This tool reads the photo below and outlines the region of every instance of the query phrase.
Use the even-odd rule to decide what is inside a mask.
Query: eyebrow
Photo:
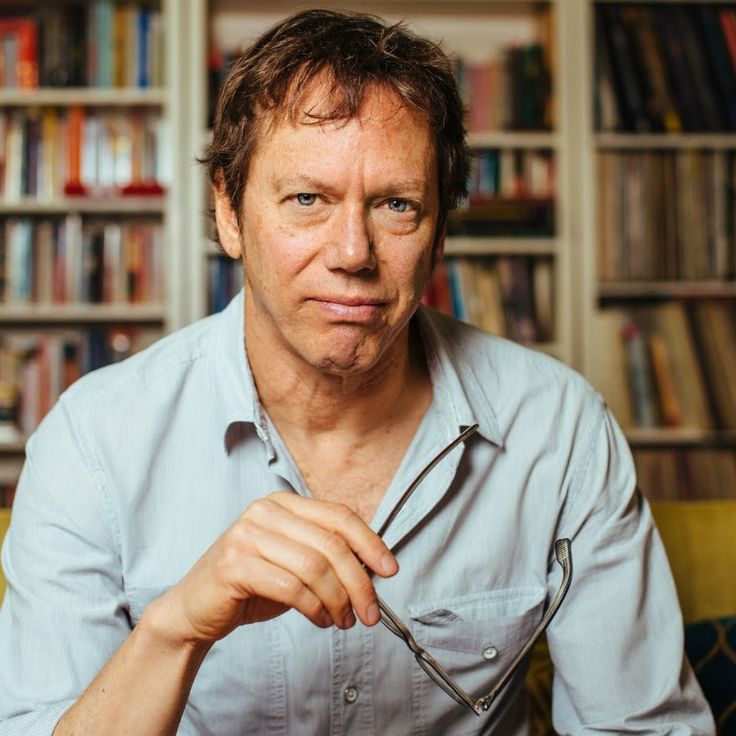
[[[330,192],[334,186],[329,182],[304,175],[302,176],[277,178],[274,183],[277,191],[281,193],[297,191],[302,192]],[[423,194],[429,190],[429,181],[419,178],[412,178],[390,183],[374,196],[399,196],[409,193],[416,193]]]

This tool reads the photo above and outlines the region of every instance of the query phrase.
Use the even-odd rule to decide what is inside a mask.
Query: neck
[[[335,432],[363,438],[418,410],[423,414],[431,400],[431,385],[418,330],[412,321],[402,330],[389,348],[374,366],[358,374],[338,375],[325,372],[309,364],[284,345],[275,346],[269,341],[264,340],[258,329],[254,329],[245,318],[245,333],[249,362],[260,401],[280,432],[305,436]]]

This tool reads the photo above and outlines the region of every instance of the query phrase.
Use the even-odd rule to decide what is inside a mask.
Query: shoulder
[[[600,415],[604,407],[602,398],[583,376],[557,359],[538,350],[523,346],[431,310],[422,309],[422,317],[434,333],[436,342],[445,352],[471,403],[482,403],[491,407],[500,420],[517,416],[520,410],[551,416],[555,414],[565,416],[571,413],[590,412]]]
[[[72,403],[80,407],[106,407],[111,411],[117,402],[125,402],[126,406],[134,398],[155,395],[160,399],[177,393],[177,388],[193,371],[206,370],[206,360],[212,349],[212,343],[215,338],[219,314],[199,321],[166,336],[140,352],[118,363],[95,370],[76,381],[61,397],[61,403]]]

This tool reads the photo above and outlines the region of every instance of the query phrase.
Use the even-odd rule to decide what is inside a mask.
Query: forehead
[[[388,170],[413,170],[417,175],[423,172],[428,178],[436,172],[436,152],[435,139],[426,114],[409,106],[392,90],[379,86],[368,87],[363,96],[357,114],[351,117],[333,117],[335,103],[330,97],[332,89],[323,81],[316,81],[298,95],[299,104],[291,115],[287,113],[288,107],[276,114],[268,114],[263,121],[253,162],[261,170],[263,163],[268,162],[275,166],[291,163],[301,165],[329,165],[339,160],[348,165],[359,161],[370,168],[382,167]]]

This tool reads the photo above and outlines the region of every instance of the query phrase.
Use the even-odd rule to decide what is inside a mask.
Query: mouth
[[[332,321],[359,323],[370,323],[375,320],[385,306],[385,302],[372,298],[356,296],[328,296],[312,298],[311,300],[325,317]]]

